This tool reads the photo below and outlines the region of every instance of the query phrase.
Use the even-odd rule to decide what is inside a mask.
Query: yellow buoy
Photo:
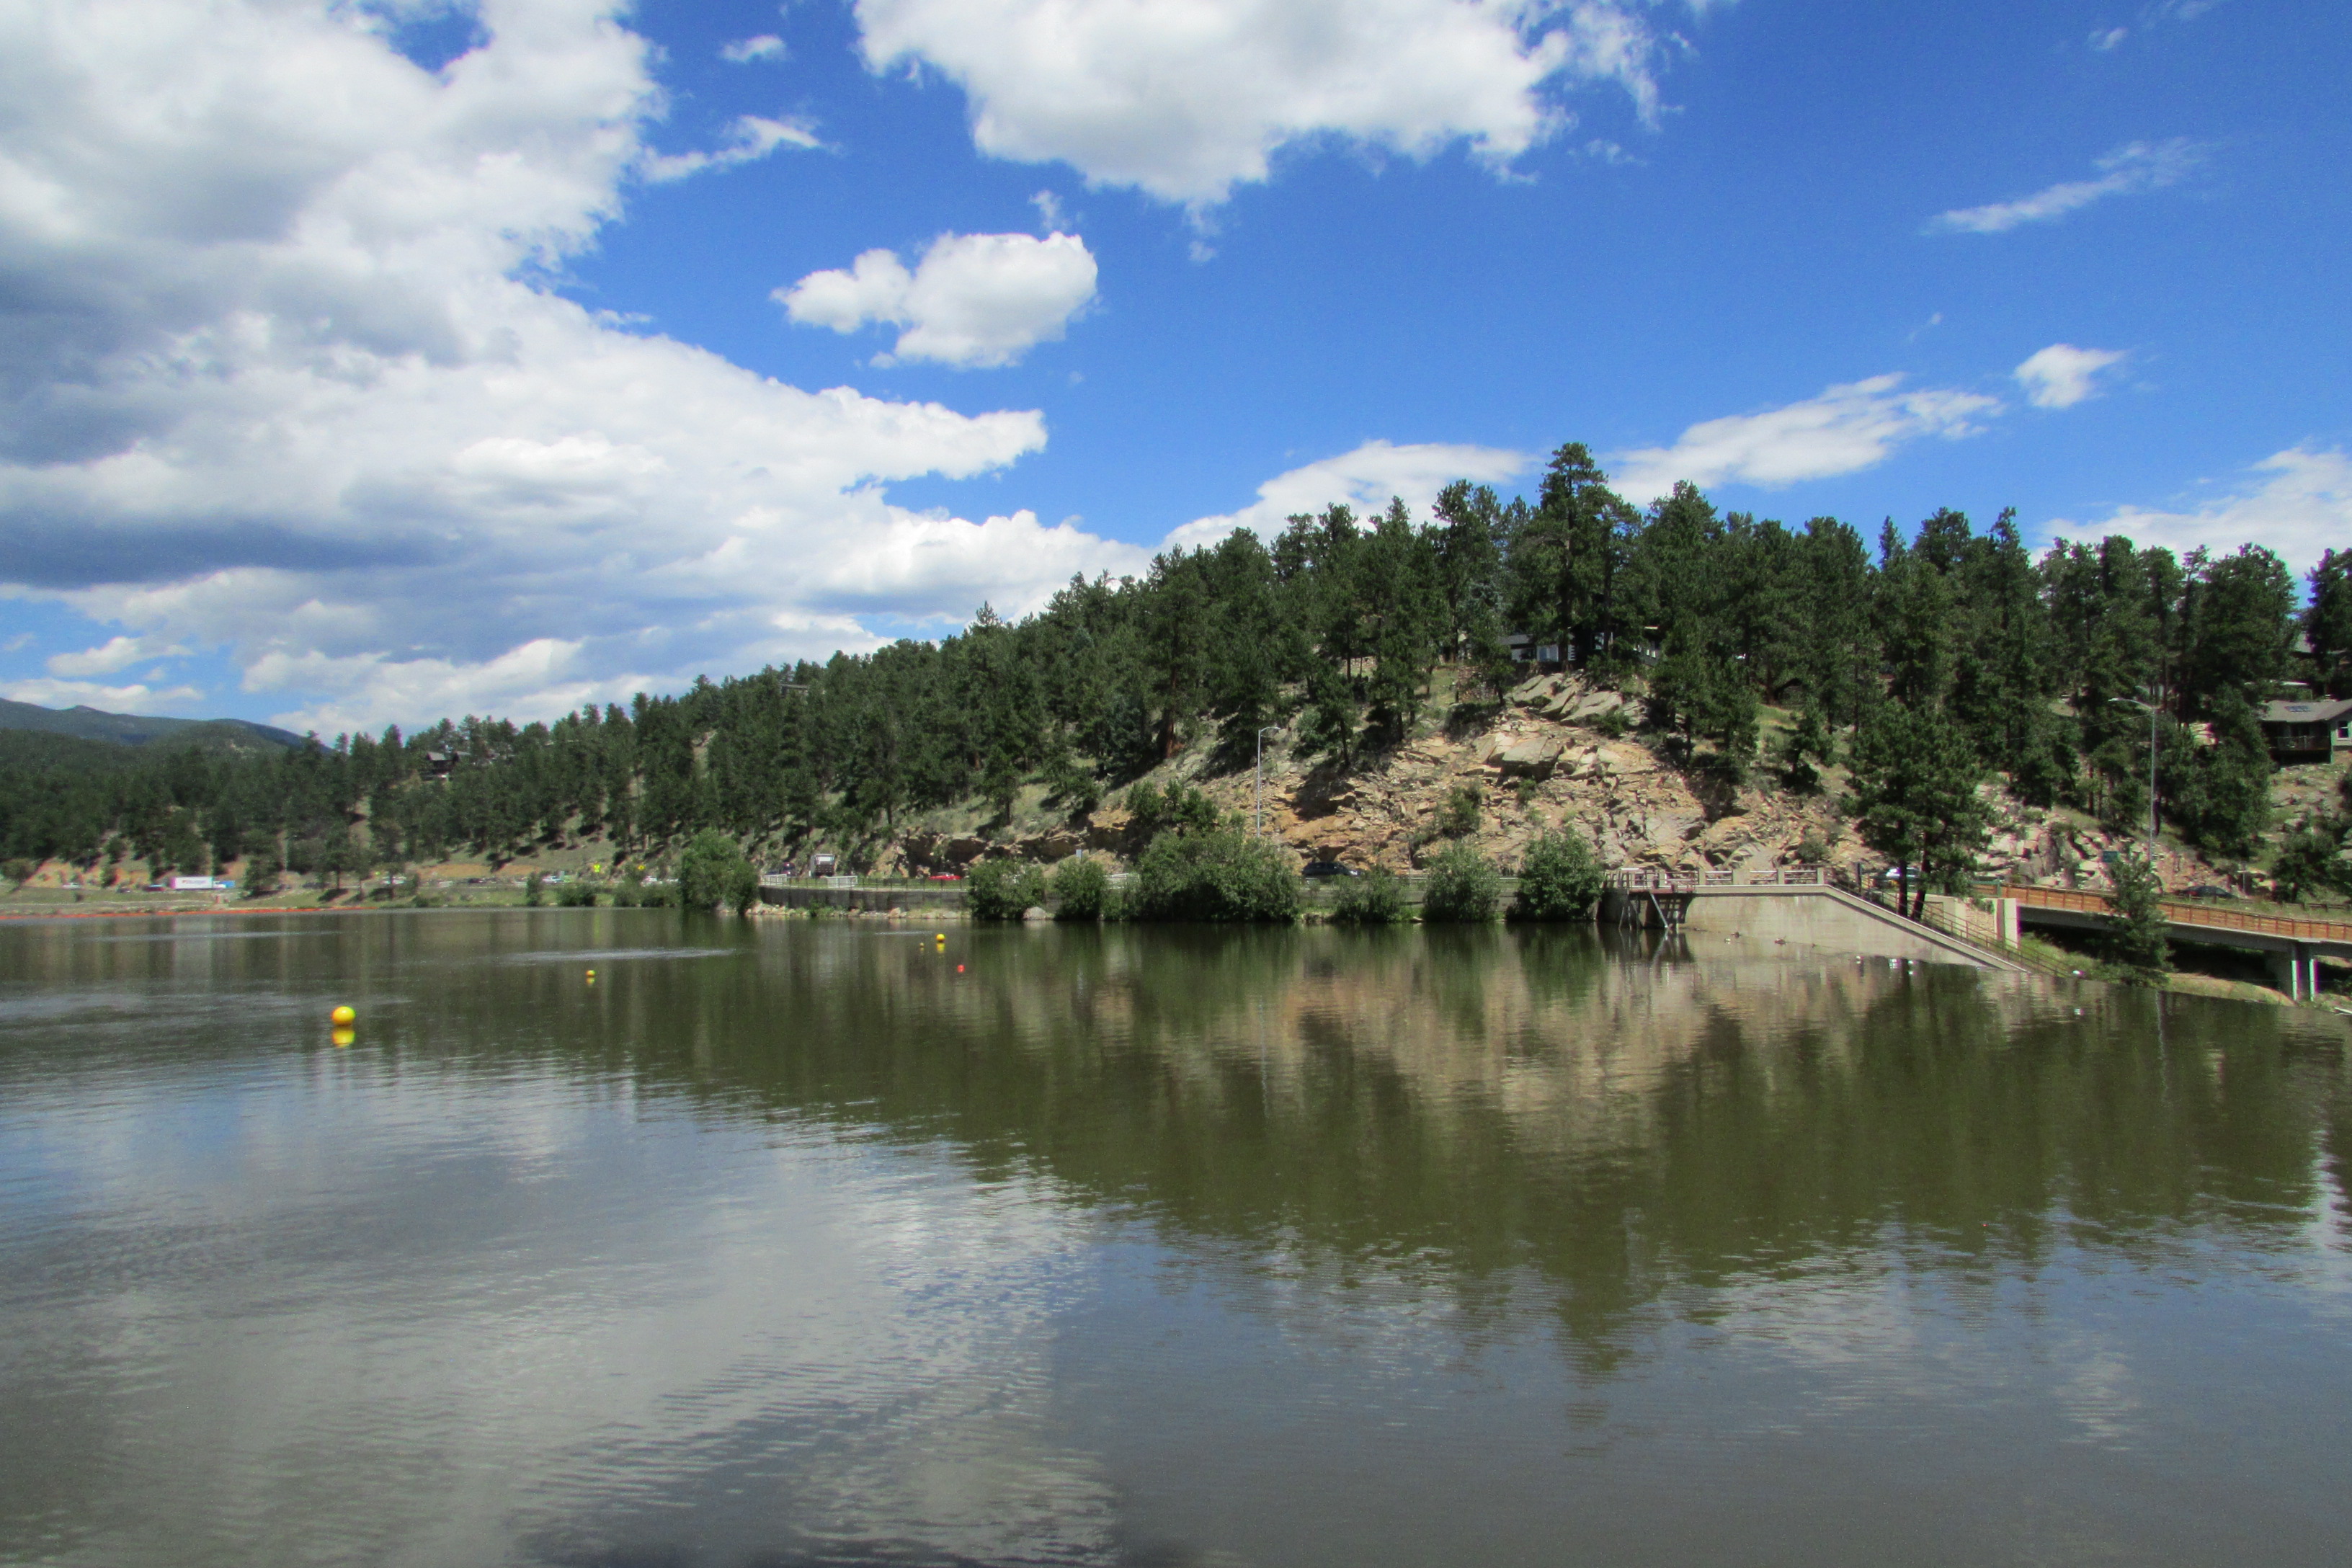
[[[355,1023],[356,1016],[354,1009],[347,1005],[334,1007],[331,1016],[331,1023],[339,1028],[349,1028]]]

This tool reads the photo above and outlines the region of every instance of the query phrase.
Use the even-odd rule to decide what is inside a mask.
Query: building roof
[[[2266,704],[2262,716],[2262,722],[2272,724],[2306,724],[2332,722],[2352,711],[2352,700],[2307,701],[2273,701]]]

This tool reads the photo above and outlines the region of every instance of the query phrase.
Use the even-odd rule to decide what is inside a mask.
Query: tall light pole
[[[1270,732],[1280,732],[1281,725],[1260,727],[1255,732],[1256,752],[1255,770],[1254,781],[1254,834],[1262,837],[1263,826],[1262,795],[1264,736]]]

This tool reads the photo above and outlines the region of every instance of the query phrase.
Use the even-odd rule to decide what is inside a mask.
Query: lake
[[[77,1564],[702,1564],[2336,1563],[2352,1535],[2352,1302],[2344,1183],[2352,1121],[2341,1018],[1937,966],[1600,931],[1074,930],[688,919],[673,911],[544,910],[8,923],[0,944],[0,1563]],[[359,1013],[347,1046],[327,1026],[337,1003]]]

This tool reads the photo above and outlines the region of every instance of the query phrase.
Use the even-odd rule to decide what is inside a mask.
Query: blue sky
[[[0,23],[18,114],[0,129],[0,696],[341,728],[488,710],[525,716],[956,624],[982,600],[1027,609],[1073,572],[1133,571],[1156,549],[1339,500],[1424,501],[1450,477],[1525,483],[1559,441],[1583,440],[1636,497],[1689,477],[1728,510],[1908,523],[1946,504],[1984,521],[2013,504],[2034,542],[2116,531],[2179,549],[2263,542],[2300,569],[2352,537],[2347,253],[2352,247],[2352,11],[2230,0],[1972,7],[1530,0],[800,0],[787,6],[500,0],[478,7],[88,0]]]

